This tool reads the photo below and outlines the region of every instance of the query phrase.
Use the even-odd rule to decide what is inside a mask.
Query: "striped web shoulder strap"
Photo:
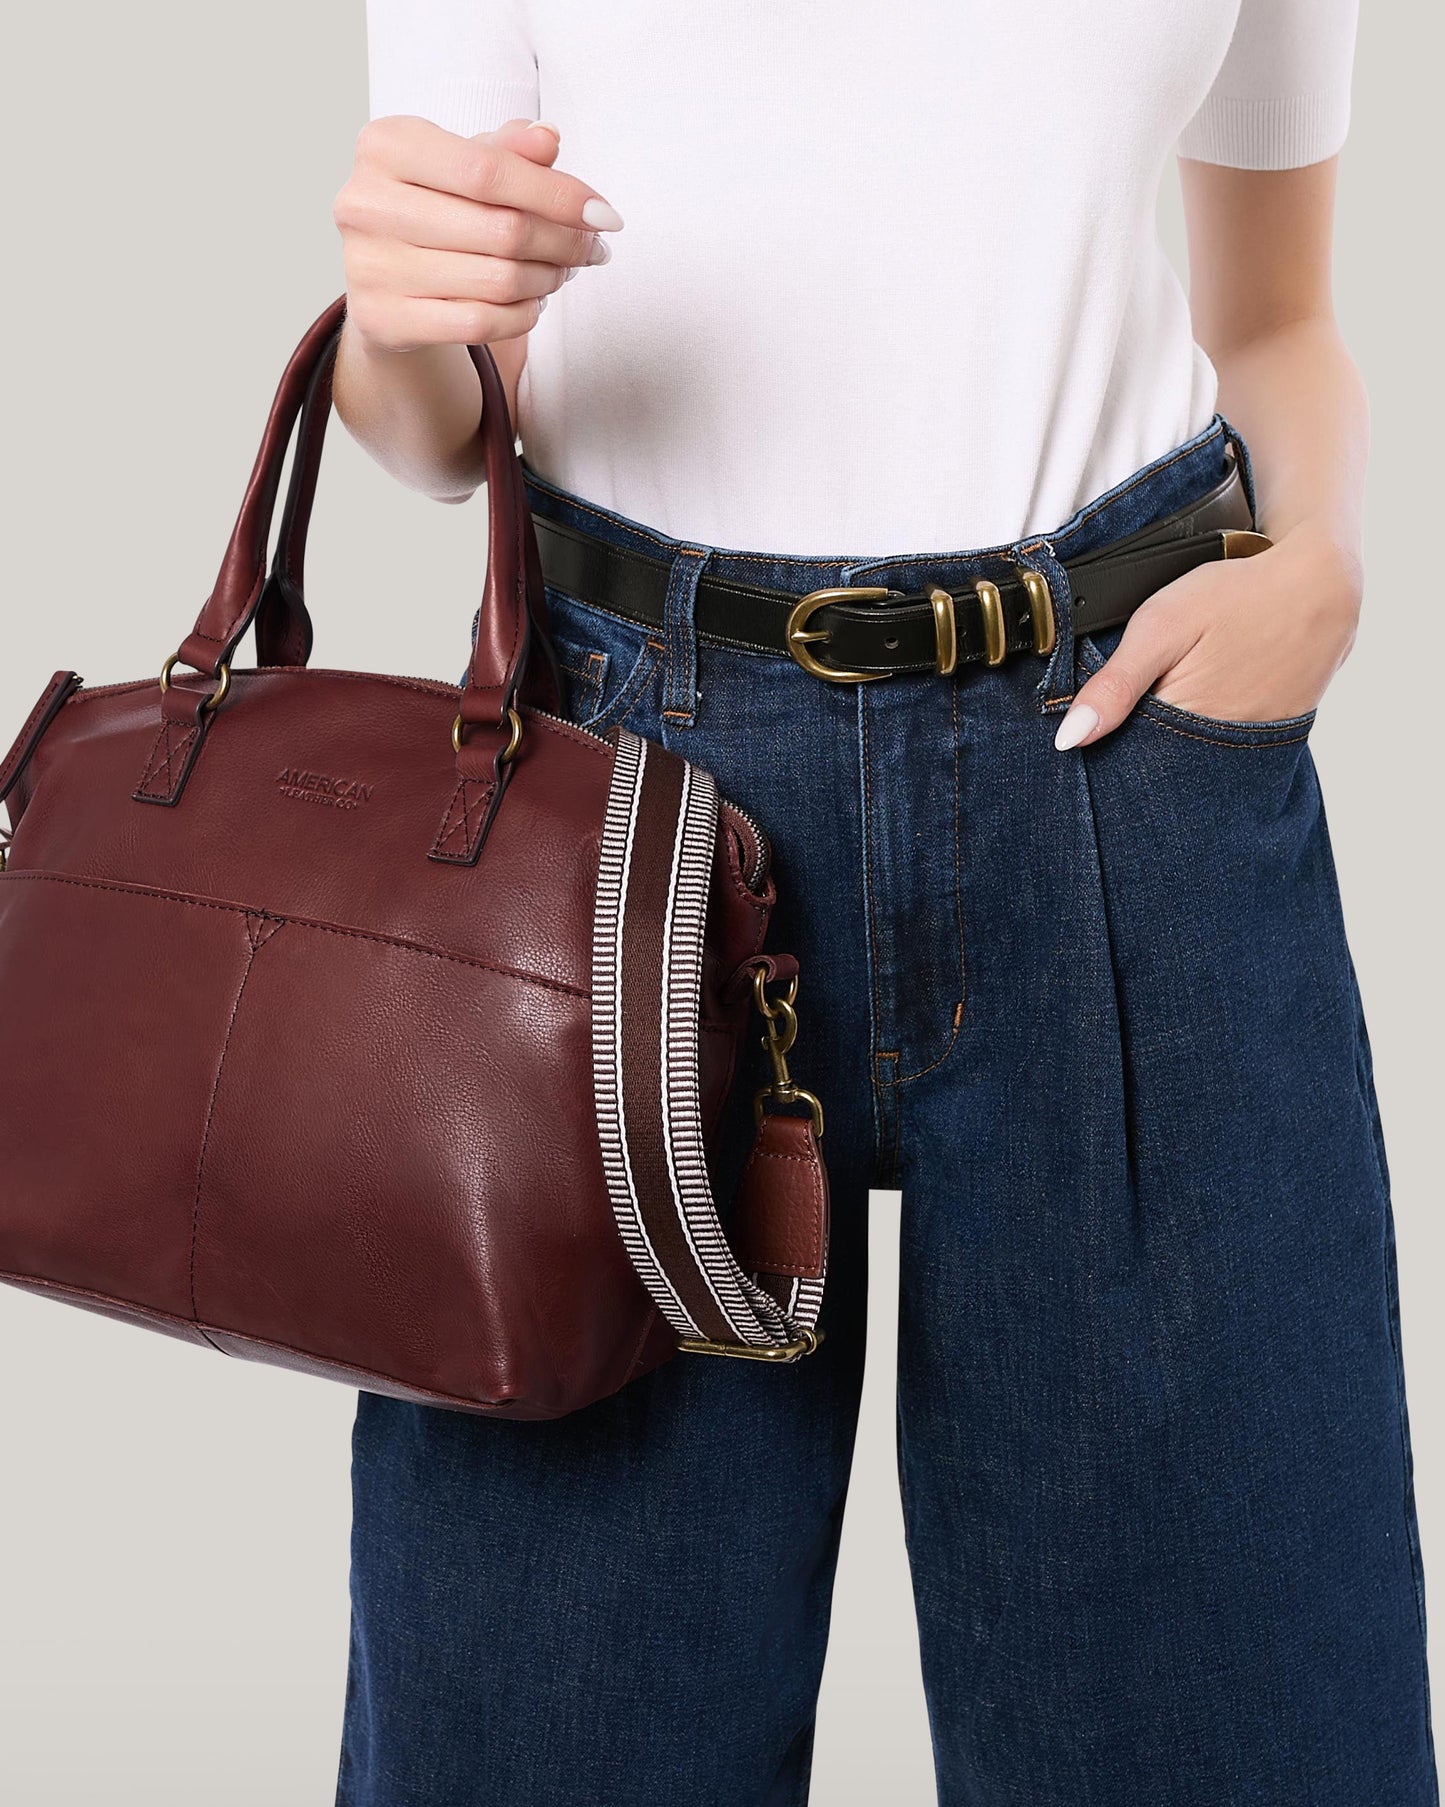
[[[592,1007],[594,1091],[604,1171],[623,1243],[645,1287],[686,1349],[785,1360],[815,1348],[826,1266],[827,1188],[811,1121],[769,1112],[743,1176],[736,1217],[755,1229],[746,1241],[756,1271],[748,1272],[729,1246],[708,1177],[699,1074],[704,934],[721,806],[711,775],[625,729],[619,735],[603,833],[594,925]]]

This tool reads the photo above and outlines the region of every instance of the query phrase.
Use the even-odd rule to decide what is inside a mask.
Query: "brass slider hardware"
[[[506,765],[514,759],[519,749],[523,734],[523,720],[516,707],[508,706],[506,716],[510,729],[509,740],[500,757],[500,763]],[[452,742],[455,752],[460,753],[465,740],[465,723],[460,712],[456,717],[452,727]]]
[[[827,629],[810,629],[807,625],[816,611],[831,603],[887,600],[891,593],[887,588],[867,587],[844,587],[815,590],[799,599],[790,612],[786,628],[786,648],[796,662],[811,675],[832,683],[860,683],[874,680],[889,674],[855,672],[827,665],[810,650],[812,645],[825,643],[832,637]]]
[[[985,637],[987,664],[991,667],[1002,663],[1007,653],[1007,633],[1001,595],[997,585],[986,579],[978,579],[974,585],[981,607]]]
[[[1228,529],[1221,532],[1224,559],[1232,560],[1253,556],[1272,548],[1273,542],[1267,535],[1250,530]]]
[[[1056,640],[1056,621],[1049,584],[1043,574],[1031,569],[1020,569],[1020,578],[1028,596],[1033,630],[1035,652],[1042,656],[1053,652]]]
[[[929,597],[933,611],[936,633],[936,669],[939,675],[948,676],[956,670],[958,651],[957,627],[954,600],[949,590],[936,586],[930,588]]]
[[[759,967],[753,974],[755,1002],[766,1023],[763,1045],[769,1056],[773,1071],[772,1083],[759,1089],[754,1100],[755,1121],[761,1126],[767,1101],[786,1106],[800,1103],[809,1106],[815,1136],[821,1139],[824,1132],[824,1109],[816,1095],[798,1086],[791,1076],[787,1057],[796,1040],[798,1024],[794,1007],[799,981],[794,975],[785,993],[772,998],[767,996],[765,971]]]
[[[804,1330],[796,1340],[780,1345],[757,1345],[729,1344],[703,1339],[679,1339],[678,1350],[682,1352],[772,1363],[791,1363],[815,1351],[823,1340],[824,1333],[820,1330]]]
[[[228,663],[221,662],[216,690],[202,703],[202,713],[210,714],[218,709],[229,693],[231,686],[231,669]],[[170,688],[172,675],[177,665],[181,663],[180,654],[175,654],[166,660],[160,673],[160,688],[163,694]]]

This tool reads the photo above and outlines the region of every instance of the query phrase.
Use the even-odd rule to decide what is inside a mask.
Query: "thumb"
[[[539,165],[552,166],[558,154],[560,138],[559,128],[546,121],[519,118],[507,122],[492,132],[480,135],[490,143],[523,156]]]
[[[1144,606],[1130,619],[1114,653],[1080,688],[1059,725],[1054,744],[1060,751],[1091,744],[1120,726],[1140,700],[1158,679],[1184,656],[1196,637],[1174,608]]]

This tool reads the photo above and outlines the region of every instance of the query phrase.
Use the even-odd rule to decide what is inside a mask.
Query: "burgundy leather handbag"
[[[559,717],[543,586],[504,390],[489,352],[472,349],[483,389],[490,551],[480,622],[463,686],[307,667],[311,638],[300,570],[345,304],[337,302],[312,325],[285,371],[214,591],[159,679],[87,689],[70,670],[55,674],[0,769],[11,826],[0,854],[0,1279],[193,1342],[408,1399],[517,1418],[555,1417],[608,1394],[683,1349],[787,1361],[815,1348],[828,1241],[820,1108],[789,1076],[796,963],[762,951],[774,895],[765,838],[699,768],[625,730],[601,741]],[[754,1005],[762,1010],[774,1081],[756,1099],[758,1134],[725,1235],[707,1167]],[[271,519],[292,434],[297,448],[274,561],[266,568]],[[257,669],[232,667],[238,641],[255,624]]]

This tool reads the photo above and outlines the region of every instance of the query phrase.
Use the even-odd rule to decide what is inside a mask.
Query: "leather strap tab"
[[[810,1118],[770,1112],[764,1117],[740,1181],[733,1230],[741,1264],[755,1274],[821,1280],[825,1270],[829,1220],[829,1194],[826,1170]]]
[[[174,807],[179,801],[196,760],[212,717],[208,705],[212,691],[174,680],[161,695],[161,721],[140,780],[132,796],[135,801]]]
[[[0,803],[5,801],[24,772],[37,746],[67,700],[82,685],[79,676],[72,671],[59,671],[54,674],[21,728],[0,769]]]

